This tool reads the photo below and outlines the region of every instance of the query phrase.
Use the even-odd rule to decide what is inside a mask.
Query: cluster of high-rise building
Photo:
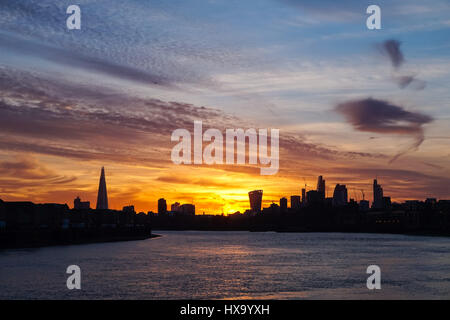
[[[272,210],[277,207],[281,212],[285,212],[289,209],[297,211],[304,207],[327,205],[334,207],[341,207],[345,206],[350,202],[354,202],[353,199],[348,200],[348,191],[346,185],[341,184],[337,184],[331,197],[327,197],[326,180],[320,175],[317,180],[317,185],[316,189],[306,191],[306,185],[301,191],[301,195],[294,195],[290,196],[290,207],[288,207],[288,199],[284,197],[280,199],[279,205],[271,205]],[[195,204],[181,204],[178,202],[171,204],[169,211],[167,201],[163,198],[159,198],[157,205],[157,212],[159,216],[163,216],[184,215],[184,216],[195,215]],[[99,183],[96,208],[98,210],[108,210],[108,200],[105,173],[104,167],[102,167]],[[390,206],[391,202],[389,197],[384,197],[382,188],[375,179],[373,185],[373,196],[372,209],[384,209]],[[249,212],[256,214],[263,211],[262,204],[263,190],[255,190],[248,193],[250,206]],[[74,201],[74,209],[90,209],[90,201],[83,201],[78,196]],[[359,203],[360,210],[365,211],[370,210],[369,201],[362,199]],[[134,206],[124,206],[123,212],[134,212]]]
[[[332,197],[327,197],[326,181],[323,177],[319,175],[316,189],[307,191],[305,186],[302,190],[302,195],[292,195],[290,198],[290,209],[295,210],[299,210],[303,207],[308,207],[320,205],[328,205],[332,207],[343,207],[349,204],[350,202],[355,203],[355,199],[349,199],[347,186],[343,184],[336,184],[333,192]],[[390,197],[384,197],[381,185],[379,185],[376,178],[373,183],[373,194],[372,209],[385,209],[391,207],[391,201]],[[253,213],[259,213],[263,211],[262,206],[262,202],[263,190],[255,190],[249,192],[250,211]],[[369,201],[364,199],[364,193],[362,190],[363,195],[363,199],[358,203],[360,210],[365,211],[370,210]],[[287,202],[287,198],[284,197],[280,199],[279,206],[281,212],[288,210]]]

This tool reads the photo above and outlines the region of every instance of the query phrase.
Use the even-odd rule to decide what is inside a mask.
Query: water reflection
[[[300,233],[201,232],[159,232],[163,237],[151,240],[42,248],[30,250],[9,250],[0,252],[0,298],[95,299],[376,299],[384,298],[391,299],[450,298],[450,239],[435,237],[415,237],[399,235]],[[82,291],[67,291],[65,268],[71,264],[78,264],[82,270]],[[371,264],[380,265],[382,272],[382,290],[370,292],[366,287],[366,267]]]

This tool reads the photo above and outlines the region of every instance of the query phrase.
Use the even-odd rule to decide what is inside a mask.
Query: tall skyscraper
[[[302,190],[302,196],[301,200],[303,204],[306,204],[306,190],[304,187]]]
[[[287,205],[288,201],[287,198],[284,197],[280,199],[280,209],[282,212],[286,212],[287,210]]]
[[[320,199],[325,199],[325,192],[326,190],[325,181],[322,176],[319,176],[318,178],[317,187],[317,191],[319,194]]]
[[[383,194],[383,190],[381,186],[377,183],[377,179],[374,179],[373,186],[373,199],[372,208],[378,209],[382,209],[384,206]]]
[[[104,167],[102,167],[101,172],[101,174],[99,184],[97,202],[96,209],[108,209],[108,204],[107,191],[106,184]]]
[[[248,193],[249,195],[250,207],[253,212],[257,213],[261,212],[262,202],[263,190],[256,190]]]
[[[300,196],[293,195],[295,196],[291,196],[291,209],[295,210],[299,210],[301,206],[300,197]]]
[[[344,185],[337,184],[336,186],[333,194],[332,205],[336,207],[341,206],[345,206],[348,202],[348,194],[346,186]]]
[[[158,215],[163,215],[167,213],[167,203],[165,199],[163,198],[162,198],[158,200]]]

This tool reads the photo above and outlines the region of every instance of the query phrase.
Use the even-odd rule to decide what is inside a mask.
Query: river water
[[[450,299],[450,238],[375,234],[238,232],[154,231],[162,237],[140,241],[119,242],[0,251],[0,299]],[[66,268],[70,265],[78,265],[81,269],[81,290],[69,290],[66,286]],[[365,271],[369,265],[378,265],[381,270],[381,290],[367,290],[366,282],[368,275]]]

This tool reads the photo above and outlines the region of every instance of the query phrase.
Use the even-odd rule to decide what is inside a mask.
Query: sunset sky
[[[81,7],[81,30],[67,30],[66,9],[73,1],[30,0],[26,1],[0,1],[0,198],[6,201],[23,201],[68,203],[71,208],[76,195],[95,204],[101,166],[105,166],[110,208],[133,204],[138,211],[156,211],[158,198],[164,197],[168,202],[195,203],[197,214],[230,213],[248,208],[248,190],[264,189],[264,206],[284,196],[299,195],[306,183],[308,190],[316,187],[317,175],[323,175],[327,183],[327,195],[331,196],[336,183],[346,184],[351,198],[362,199],[362,189],[367,199],[372,200],[371,182],[376,176],[386,192],[395,201],[431,197],[450,199],[450,3],[446,1],[376,1],[381,8],[382,30],[368,30],[366,26],[366,8],[375,1],[306,1],[282,0],[237,1],[232,0],[134,1],[75,1]],[[204,129],[216,128],[224,132],[226,128],[280,128],[280,169],[276,175],[260,176],[259,165],[174,165],[171,160],[171,132],[179,127],[193,132],[193,120],[202,120]]]

